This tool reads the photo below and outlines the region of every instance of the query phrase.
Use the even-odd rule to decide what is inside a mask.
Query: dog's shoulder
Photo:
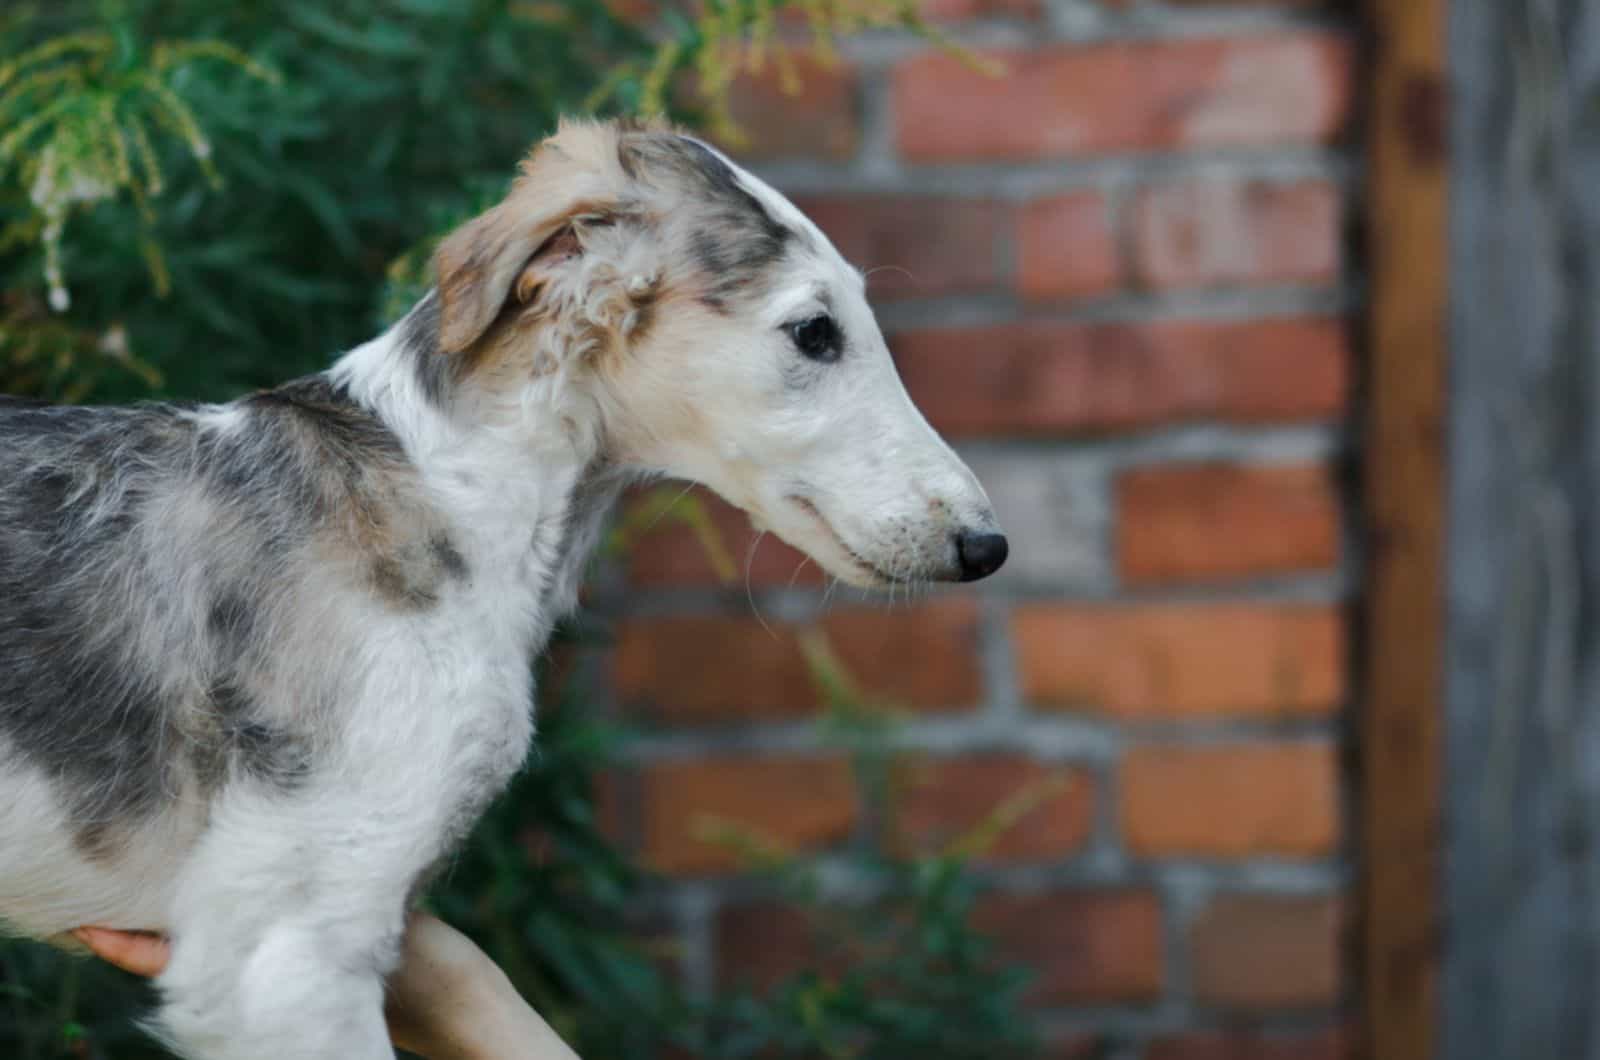
[[[405,463],[403,449],[396,435],[375,411],[355,399],[344,385],[323,374],[297,379],[268,390],[260,391],[241,400],[237,405],[255,419],[257,428],[264,434],[285,433],[297,444],[333,452],[342,458],[390,467]]]

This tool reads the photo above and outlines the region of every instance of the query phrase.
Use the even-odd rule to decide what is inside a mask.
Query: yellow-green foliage
[[[35,239],[43,249],[50,306],[61,313],[71,305],[61,265],[61,246],[69,216],[126,193],[147,221],[151,215],[150,199],[160,194],[166,182],[151,131],[179,140],[215,187],[221,183],[212,160],[213,148],[194,113],[174,83],[184,65],[199,61],[221,62],[262,81],[277,82],[277,75],[229,43],[211,40],[157,41],[142,54],[128,51],[108,30],[87,30],[50,39],[0,64],[0,148],[0,181],[16,182],[26,189],[32,212],[0,233],[0,246]],[[167,293],[170,283],[158,244],[147,236],[143,255],[158,293]]]
[[[102,375],[111,370],[133,375],[152,388],[160,385],[160,373],[129,350],[126,329],[115,325],[101,332],[79,328],[59,316],[44,313],[21,298],[10,296],[0,306],[0,393],[35,394],[53,392],[69,403],[80,400],[92,392]]]
[[[802,88],[791,50],[778,32],[777,8],[797,5],[803,12],[810,30],[810,53],[827,65],[836,62],[839,39],[869,28],[905,29],[936,43],[982,69],[994,71],[994,67],[956,45],[921,16],[918,0],[761,0],[707,0],[697,18],[668,17],[675,31],[662,43],[648,62],[620,65],[588,100],[592,108],[607,103],[619,85],[635,80],[642,85],[636,108],[645,116],[661,115],[671,109],[671,93],[681,72],[694,71],[694,91],[703,108],[707,132],[727,142],[740,143],[743,134],[729,109],[731,83],[742,72],[761,73],[770,59],[775,64],[782,89],[794,95]]]

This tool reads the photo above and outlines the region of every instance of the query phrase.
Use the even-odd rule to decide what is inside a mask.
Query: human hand
[[[72,936],[100,958],[127,972],[147,978],[160,974],[170,959],[170,942],[162,936],[146,932],[125,932],[96,927],[83,927],[71,932]]]
[[[434,1060],[578,1060],[574,1054],[539,1015],[523,1001],[497,966],[465,936],[427,914],[415,914],[407,926],[400,966],[389,979],[386,1018],[395,1046]],[[170,941],[156,934],[84,926],[71,934],[97,956],[124,970],[147,978],[159,975],[170,959]]]

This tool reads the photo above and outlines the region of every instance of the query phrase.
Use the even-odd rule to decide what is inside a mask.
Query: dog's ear
[[[441,311],[440,348],[443,353],[458,353],[473,345],[491,326],[509,300],[532,301],[549,269],[582,253],[574,227],[579,221],[603,217],[603,207],[591,201],[565,203],[546,214],[531,216],[524,202],[514,197],[456,230],[439,245],[434,261]]]
[[[607,142],[604,127],[565,123],[560,133],[541,144],[523,164],[519,178],[505,201],[451,233],[436,250],[434,261],[441,310],[440,349],[446,353],[458,353],[473,345],[489,328],[512,297],[525,302],[535,297],[549,268],[583,253],[576,227],[582,224],[604,224],[613,215],[625,178],[618,165],[614,138]]]

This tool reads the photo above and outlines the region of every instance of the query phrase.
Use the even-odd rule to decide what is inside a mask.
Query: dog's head
[[[587,395],[608,457],[625,465],[703,483],[849,583],[870,587],[929,580],[973,580],[994,572],[1008,549],[980,483],[911,404],[867,301],[863,277],[796,208],[773,189],[700,142],[662,128],[567,123],[533,152],[506,201],[448,237],[437,254],[441,353],[514,400],[517,389],[550,383]]]

